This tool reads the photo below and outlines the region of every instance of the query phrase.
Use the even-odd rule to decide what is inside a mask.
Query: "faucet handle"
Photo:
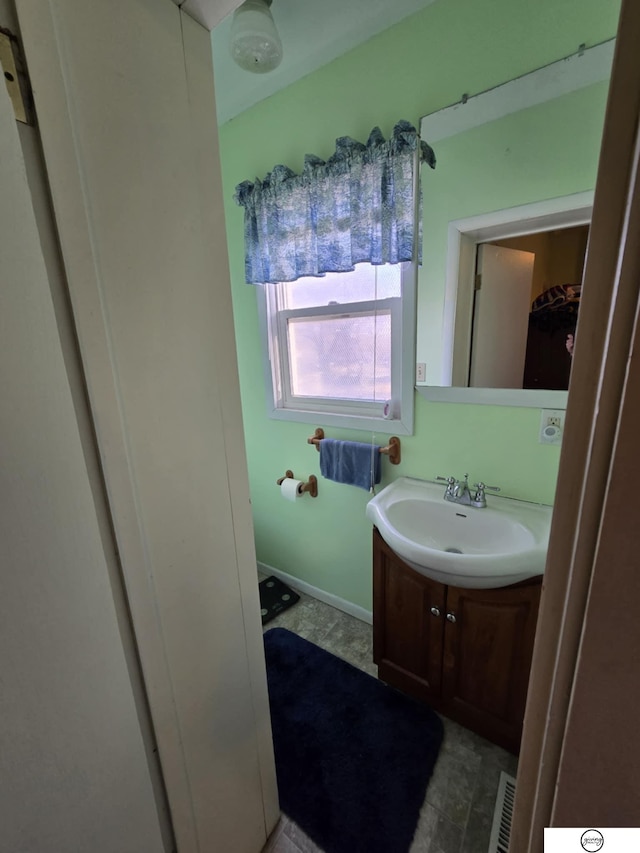
[[[457,479],[451,476],[449,477],[436,476],[436,481],[442,481],[447,483],[445,494],[445,498],[454,494],[454,490],[457,486]]]
[[[475,500],[483,500],[485,496],[485,490],[490,490],[498,492],[501,491],[500,487],[494,486],[485,485],[484,483],[480,482],[473,485],[476,490]]]

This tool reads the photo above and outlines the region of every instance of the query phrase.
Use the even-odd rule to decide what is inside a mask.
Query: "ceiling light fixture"
[[[256,73],[268,73],[280,64],[283,55],[282,44],[270,11],[272,0],[246,0],[235,12],[231,28],[230,47],[232,57],[239,66],[248,71]]]

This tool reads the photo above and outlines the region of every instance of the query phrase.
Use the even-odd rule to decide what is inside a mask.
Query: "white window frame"
[[[264,381],[268,417],[277,420],[302,422],[316,425],[381,432],[391,434],[412,435],[414,422],[414,396],[416,292],[417,266],[410,262],[401,264],[401,297],[344,304],[274,311],[273,284],[257,285],[257,299],[261,336]],[[290,391],[286,329],[287,319],[297,317],[362,315],[373,312],[391,311],[391,357],[392,395],[388,416],[384,416],[384,401],[373,402],[310,397],[294,397]]]

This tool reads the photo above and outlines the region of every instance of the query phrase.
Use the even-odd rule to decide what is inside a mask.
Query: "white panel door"
[[[93,853],[156,853],[164,849],[135,704],[119,631],[110,583],[71,395],[13,111],[0,75],[0,652],[0,850],[12,853],[76,853],[83,850]]]
[[[478,245],[478,272],[481,277],[481,287],[475,294],[470,375],[469,386],[479,388],[522,388],[526,351],[533,271],[535,257],[533,253],[488,244]]]
[[[244,454],[217,145],[210,35],[168,0],[17,0],[72,304],[118,544],[179,851],[259,853],[278,814],[247,477]]]

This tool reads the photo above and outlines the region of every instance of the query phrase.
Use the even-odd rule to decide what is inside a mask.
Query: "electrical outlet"
[[[541,419],[539,437],[539,443],[559,445],[561,443],[564,424],[565,410],[541,410]]]
[[[416,364],[416,382],[424,382],[426,379],[426,363],[420,362]]]

